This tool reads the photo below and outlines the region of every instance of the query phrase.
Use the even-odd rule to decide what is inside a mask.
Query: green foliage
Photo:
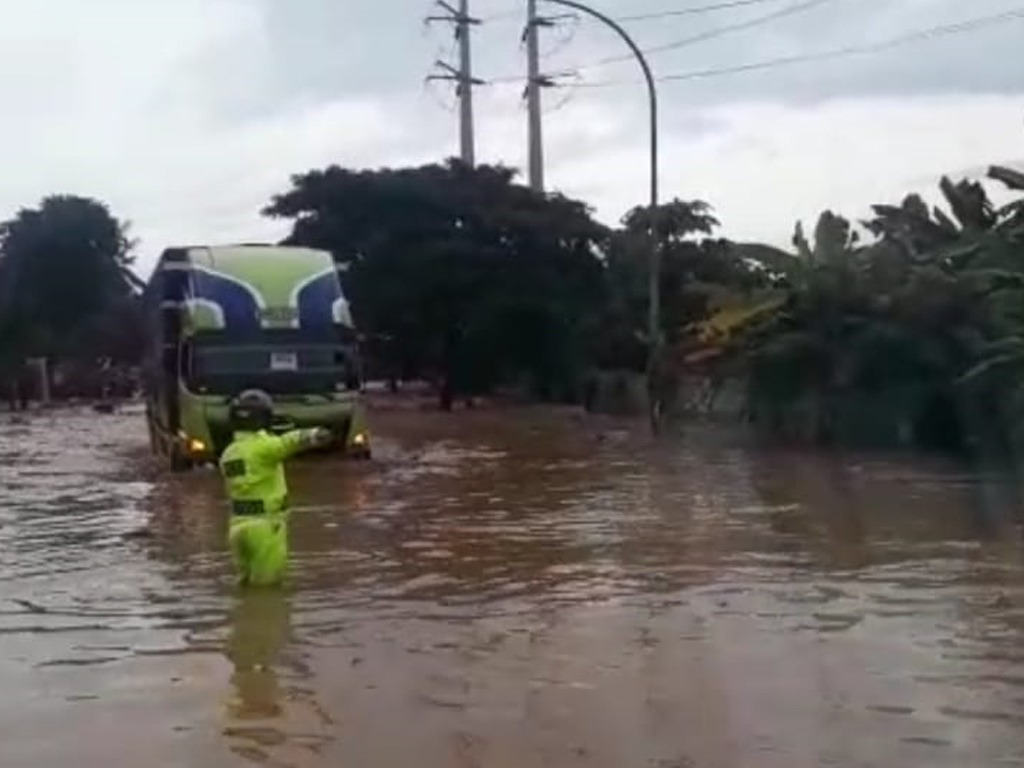
[[[995,207],[978,181],[941,179],[942,206],[931,206],[914,194],[895,204],[878,204],[859,226],[827,210],[809,231],[797,224],[792,251],[716,238],[718,223],[708,203],[675,199],[656,208],[634,207],[614,230],[596,223],[586,205],[560,195],[540,195],[517,183],[515,171],[499,166],[470,167],[451,161],[422,167],[355,171],[334,166],[301,174],[263,210],[266,215],[292,221],[288,242],[329,249],[346,269],[346,288],[377,371],[395,379],[428,376],[440,380],[442,405],[449,407],[456,396],[487,392],[500,385],[527,383],[538,397],[574,397],[586,370],[593,367],[645,369],[649,345],[647,319],[651,253],[660,256],[662,325],[667,361],[656,366],[660,385],[671,390],[682,367],[714,360],[747,374],[750,419],[761,428],[806,439],[952,446],[987,441],[1024,449],[1024,172],[993,166],[987,176],[1019,196],[1004,206]],[[52,196],[0,225],[0,373],[30,355],[133,358],[140,346],[140,319],[126,227],[96,200]]]
[[[1021,383],[1024,377],[1024,205],[1018,200],[997,211],[978,182],[943,179],[939,185],[950,212],[928,207],[918,195],[908,196],[899,206],[873,205],[874,217],[861,223],[875,240],[862,244],[847,221],[826,210],[818,221],[813,244],[798,225],[792,264],[803,263],[804,268],[783,268],[788,298],[779,310],[751,325],[732,349],[749,372],[751,418],[772,432],[794,428],[804,438],[855,441],[868,420],[874,420],[870,439],[888,443],[910,442],[961,445],[979,433],[978,414],[1000,413],[1009,432],[1021,421]],[[1024,191],[1024,174],[994,167],[988,175],[1017,191]]]
[[[376,353],[390,369],[408,375],[436,374],[442,381],[442,405],[449,406],[456,393],[471,394],[526,377],[540,395],[554,396],[573,388],[588,352],[586,341],[604,304],[605,284],[598,248],[608,235],[584,205],[557,195],[543,196],[515,183],[513,170],[485,165],[472,170],[454,160],[444,165],[357,172],[333,166],[293,177],[291,190],[274,198],[265,214],[295,220],[289,242],[329,249],[349,270],[347,284],[358,324],[376,343]]]
[[[626,233],[634,235],[649,235],[654,231],[657,235],[657,241],[663,248],[683,241],[695,234],[710,235],[719,224],[718,220],[712,215],[710,206],[705,201],[682,201],[677,198],[660,205],[653,212],[649,206],[639,206],[634,208],[625,215],[622,222]]]
[[[642,371],[646,355],[650,259],[652,240],[660,255],[661,265],[660,289],[662,333],[671,346],[683,345],[702,334],[702,325],[715,311],[722,300],[763,287],[782,277],[788,266],[788,254],[760,244],[739,244],[711,237],[719,224],[707,202],[673,200],[653,211],[646,207],[633,208],[623,219],[623,228],[613,233],[609,241],[607,263],[610,303],[606,326],[611,337],[620,341],[613,347],[617,352],[625,348],[626,337],[635,340],[626,359],[634,369]],[[623,355],[616,355],[606,362],[610,366],[623,363]]]
[[[53,196],[43,199],[38,208],[24,209],[11,219],[0,224],[0,353],[12,365],[28,356],[81,357],[108,355],[125,360],[135,359],[139,350],[139,308],[133,297],[137,280],[130,272],[132,244],[126,233],[126,226],[113,217],[105,205],[91,199],[72,196]]]

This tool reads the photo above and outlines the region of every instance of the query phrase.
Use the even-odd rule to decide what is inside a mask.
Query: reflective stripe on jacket
[[[313,446],[315,442],[315,430],[292,430],[280,436],[264,431],[235,433],[233,441],[222,454],[219,464],[227,493],[235,513],[244,515],[265,513],[276,514],[283,512],[286,508],[288,491],[283,464],[285,460],[297,453]]]

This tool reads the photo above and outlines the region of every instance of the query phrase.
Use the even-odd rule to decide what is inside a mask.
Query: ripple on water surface
[[[172,478],[148,460],[141,415],[63,411],[0,425],[0,680],[4,681],[5,766],[178,764],[383,765],[841,765],[942,766],[1011,764],[1024,758],[1019,735],[1024,709],[1024,606],[1019,527],[1012,494],[1002,480],[931,459],[842,457],[752,449],[714,431],[692,431],[673,444],[653,446],[640,429],[529,410],[500,414],[382,414],[375,418],[378,459],[365,465],[311,459],[293,466],[292,581],[290,591],[235,595],[223,545],[224,510],[216,477],[206,471]],[[104,733],[97,713],[119,729]]]

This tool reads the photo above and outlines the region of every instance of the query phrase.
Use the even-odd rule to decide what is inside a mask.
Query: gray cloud
[[[908,44],[885,52],[708,79],[664,84],[660,87],[669,100],[683,97],[692,103],[711,104],[753,99],[771,99],[797,103],[845,96],[987,92],[1017,92],[1024,84],[1024,58],[1017,55],[1024,19],[966,33]],[[837,0],[759,27],[755,27],[650,57],[657,75],[685,73],[881,41],[930,27],[1021,8],[1015,0],[980,0],[969,4],[956,0]],[[767,10],[787,6],[772,3],[739,13],[715,14],[716,18],[699,17],[700,21],[671,20],[649,29],[645,24],[630,26],[643,47],[654,47],[766,14]],[[566,51],[557,62],[570,67],[603,57],[617,42],[588,28],[572,52]],[[586,72],[592,80],[635,78],[631,61]]]
[[[430,10],[429,1],[391,0],[370,4],[324,0],[261,0],[266,15],[272,64],[267,95],[276,98],[303,93],[328,98],[342,94],[405,91],[421,82],[437,52],[449,45],[449,32],[442,24],[427,32],[420,22]],[[1024,57],[1017,56],[1024,20],[966,34],[907,45],[888,52],[694,82],[662,85],[668,99],[684,98],[693,103],[708,104],[762,98],[796,101],[869,94],[934,94],[977,91],[1014,92],[1024,84]],[[672,74],[877,41],[922,28],[1020,8],[1017,0],[832,0],[820,6],[756,27],[653,56],[652,63],[658,74]],[[484,78],[522,74],[523,64],[519,43],[520,22],[515,13],[523,3],[477,0],[472,9],[480,17],[510,12],[514,15],[489,21],[474,31],[477,73]],[[643,47],[653,47],[761,16],[787,6],[782,0],[739,10],[629,24],[629,28]],[[575,39],[546,60],[551,70],[569,69],[624,51],[619,41],[597,24],[579,23]],[[614,14],[635,14],[681,7],[668,1],[608,0],[594,4]],[[636,76],[632,62],[585,71],[585,80],[633,80]],[[545,49],[557,48],[562,31],[546,31]]]
[[[334,162],[358,167],[437,160],[456,151],[456,120],[421,87],[432,60],[452,47],[450,28],[422,28],[429,0],[146,0],[49,0],[45,3],[0,0],[0,97],[10,108],[0,123],[0,217],[53,191],[99,196],[134,223],[146,264],[168,243],[274,238],[282,227],[259,217],[259,208],[294,172]],[[901,48],[890,53],[711,80],[661,85],[664,195],[706,198],[718,207],[730,235],[787,241],[795,217],[810,218],[826,205],[858,216],[873,202],[897,199],[910,189],[929,188],[945,168],[971,168],[1021,154],[1019,96],[1024,89],[1024,58],[1016,55],[1023,23]],[[647,168],[643,91],[631,83],[615,89],[587,88],[546,92],[545,136],[551,186],[593,203],[604,220],[611,221],[645,197]],[[651,59],[660,74],[815,51],[1012,8],[1019,0],[834,0],[822,8]],[[520,83],[515,82],[477,92],[478,143],[480,160],[522,167],[526,148]],[[510,17],[483,24],[474,35],[477,72],[483,78],[522,73],[518,18]],[[546,66],[554,70],[620,53],[622,44],[601,28],[581,23],[569,45],[559,46],[557,33],[545,35]],[[632,26],[642,44],[652,46],[765,12],[797,0],[779,0],[756,9]],[[676,0],[593,0],[619,15],[679,6]],[[523,9],[518,0],[473,0],[473,12],[483,17]],[[586,79],[635,79],[635,68],[630,63],[586,72]]]

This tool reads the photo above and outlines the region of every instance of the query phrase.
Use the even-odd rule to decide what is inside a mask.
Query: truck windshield
[[[236,340],[197,337],[187,343],[183,350],[182,369],[190,389],[203,393],[230,395],[248,388],[259,388],[274,394],[316,394],[359,388],[359,376],[354,347],[338,340],[289,338],[275,338]]]

